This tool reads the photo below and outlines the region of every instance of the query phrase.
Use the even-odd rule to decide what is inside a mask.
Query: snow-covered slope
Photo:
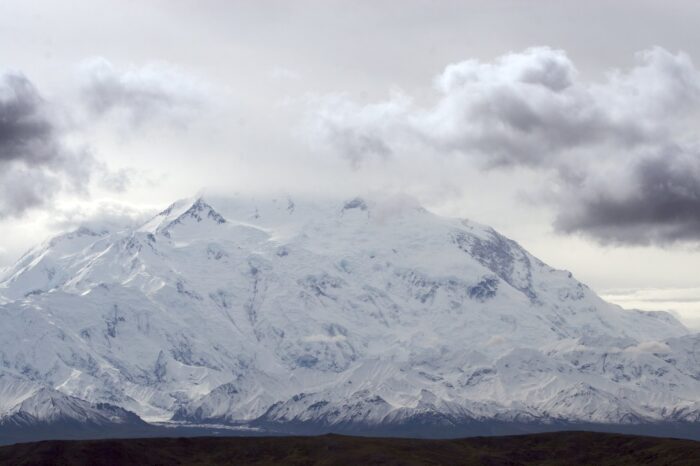
[[[131,424],[138,425],[144,423],[136,415],[119,407],[105,403],[98,403],[92,404],[86,401],[49,388],[40,388],[26,393],[27,397],[20,403],[14,406],[0,418],[0,427],[33,427],[40,424],[71,423],[94,427],[110,426],[116,424]]]
[[[103,402],[130,410],[147,420],[230,423],[251,422],[333,425],[391,425],[429,418],[468,422],[481,421],[630,423],[660,421],[699,421],[700,409],[700,335],[692,334],[668,313],[628,311],[605,302],[567,272],[552,269],[494,230],[469,221],[439,217],[404,198],[319,203],[281,199],[261,200],[241,198],[179,201],[139,228],[116,231],[84,229],[56,237],[26,254],[0,278],[0,413],[9,414],[43,387],[93,403]]]

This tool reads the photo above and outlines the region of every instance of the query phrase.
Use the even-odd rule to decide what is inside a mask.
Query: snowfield
[[[551,268],[493,229],[465,220],[439,217],[403,197],[374,201],[357,198],[339,203],[306,202],[284,198],[266,200],[239,198],[179,201],[138,228],[117,231],[83,228],[54,238],[29,252],[0,276],[0,423],[49,421],[60,416],[87,422],[124,422],[130,411],[148,421],[174,421],[196,424],[238,424],[252,421],[283,424],[354,425],[390,425],[428,418],[454,423],[477,421],[639,423],[666,421],[700,422],[700,334],[692,334],[669,313],[630,311],[605,302],[568,272]]]

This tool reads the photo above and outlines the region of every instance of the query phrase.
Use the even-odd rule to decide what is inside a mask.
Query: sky
[[[700,4],[693,1],[408,1],[273,1],[97,0],[64,2],[6,0],[0,3],[0,267],[10,265],[27,249],[50,236],[85,224],[118,225],[136,222],[177,199],[201,193],[274,195],[281,193],[337,198],[401,193],[414,197],[433,212],[489,224],[552,266],[568,270],[607,299],[630,308],[672,310],[688,325],[700,329],[700,286],[696,269],[700,261],[700,64]]]

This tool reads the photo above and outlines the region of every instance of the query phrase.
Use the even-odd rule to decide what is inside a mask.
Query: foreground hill
[[[0,463],[5,465],[94,465],[276,465],[280,464],[329,465],[347,464],[418,465],[586,465],[680,465],[694,466],[700,463],[700,443],[695,441],[581,432],[561,432],[557,433],[504,437],[488,437],[448,440],[424,440],[350,437],[327,435],[318,437],[238,438],[171,438],[79,441],[49,441],[0,447]]]
[[[118,229],[93,226],[55,237],[27,253],[0,278],[0,429],[32,431],[35,425],[89,423],[107,430],[143,429],[138,419],[194,425],[230,424],[290,434],[331,432],[374,435],[438,436],[528,432],[575,424],[626,425],[680,424],[690,437],[698,434],[700,422],[700,335],[692,334],[670,314],[629,311],[607,303],[567,272],[549,267],[512,240],[481,224],[432,214],[410,200],[399,198],[374,201],[357,198],[341,202],[239,198],[180,201],[140,226]]]

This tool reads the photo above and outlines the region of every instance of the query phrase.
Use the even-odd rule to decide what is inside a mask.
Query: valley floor
[[[281,464],[300,465],[513,465],[700,465],[700,442],[686,440],[588,432],[559,432],[553,433],[500,437],[481,437],[447,440],[430,440],[354,437],[334,435],[311,437],[227,437],[127,439],[35,442],[0,447],[0,465],[275,465]]]

